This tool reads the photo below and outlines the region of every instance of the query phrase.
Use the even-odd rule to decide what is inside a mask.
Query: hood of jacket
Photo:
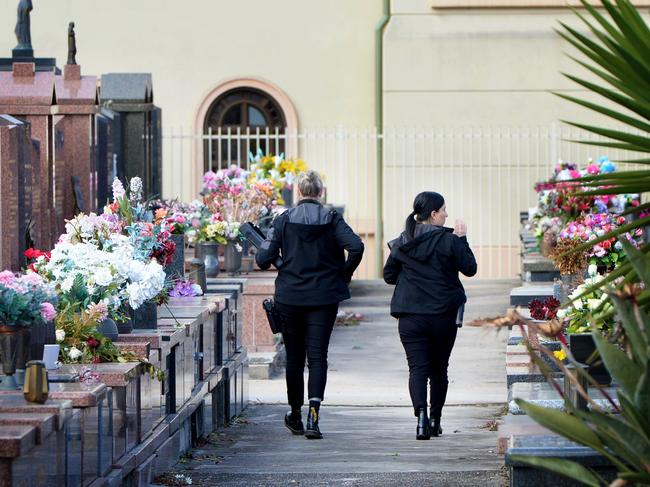
[[[419,224],[415,226],[414,234],[414,238],[410,239],[404,232],[396,239],[390,242],[391,254],[393,257],[397,257],[398,252],[402,252],[411,258],[418,261],[428,261],[435,250],[436,247],[446,233],[452,233],[453,229],[451,228],[428,224]]]
[[[336,213],[325,208],[318,201],[309,199],[303,199],[294,207],[287,211],[287,223],[290,227],[293,234],[302,240],[309,242],[316,240],[331,230],[330,226]]]

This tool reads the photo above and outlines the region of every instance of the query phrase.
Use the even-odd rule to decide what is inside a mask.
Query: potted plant
[[[17,276],[11,271],[6,270],[0,273],[0,353],[2,357],[2,365],[5,376],[0,387],[4,390],[12,390],[17,389],[18,385],[13,375],[16,371],[17,345],[18,334],[24,329],[34,326],[40,326],[56,317],[57,298],[53,286],[45,282],[38,274],[31,272]]]

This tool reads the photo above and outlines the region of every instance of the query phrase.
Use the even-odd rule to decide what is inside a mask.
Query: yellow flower
[[[562,348],[561,350],[553,351],[553,354],[557,360],[562,361],[564,361],[567,357],[566,353]]]

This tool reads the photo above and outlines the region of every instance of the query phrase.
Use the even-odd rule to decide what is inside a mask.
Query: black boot
[[[431,435],[435,437],[441,436],[443,431],[442,430],[441,425],[440,418],[432,418],[431,421]]]
[[[292,434],[297,435],[303,435],[305,431],[300,412],[291,411],[286,413],[284,421],[286,427],[290,430]]]
[[[416,440],[430,440],[430,425],[428,417],[425,409],[420,409],[418,413],[418,420],[416,432]]]
[[[307,420],[307,425],[305,433],[305,437],[308,439],[322,439],[322,435],[319,429],[318,423],[319,419],[319,411],[314,407],[310,407]]]

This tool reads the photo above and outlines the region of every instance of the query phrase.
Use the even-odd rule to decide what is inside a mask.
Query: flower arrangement
[[[334,323],[338,326],[353,326],[357,325],[364,320],[364,316],[359,313],[355,313],[343,310],[338,310],[336,318]]]
[[[295,178],[299,173],[307,170],[308,168],[304,160],[300,159],[285,159],[283,153],[278,156],[271,154],[265,154],[259,148],[256,155],[249,153],[249,163],[251,164],[250,181],[266,181],[270,183],[273,189],[279,204],[284,204],[281,193],[284,188],[292,189]]]
[[[569,295],[569,299],[573,300],[572,304],[566,308],[560,309],[557,313],[557,317],[565,323],[566,329],[566,333],[570,334],[583,333],[591,331],[590,323],[592,322],[597,325],[599,329],[607,331],[613,328],[614,322],[613,318],[604,319],[600,317],[596,321],[591,318],[597,312],[602,313],[606,313],[612,309],[613,305],[607,300],[608,296],[601,288],[597,289],[578,299],[576,299],[588,289],[604,279],[604,276],[599,275],[595,275],[587,278],[582,284],[577,286],[573,292]]]
[[[44,281],[42,277],[33,272],[17,275],[10,270],[0,271],[0,325],[20,327],[27,327],[52,321],[56,316],[57,297],[52,286]]]
[[[560,301],[553,297],[548,297],[543,300],[535,299],[531,300],[528,306],[531,317],[536,320],[550,320],[555,318],[560,305]]]
[[[56,330],[56,339],[60,346],[60,362],[70,364],[93,364],[107,362],[131,362],[138,361],[142,363],[151,376],[155,376],[162,381],[164,377],[164,372],[156,368],[145,358],[137,356],[134,352],[119,350],[111,340],[107,338],[97,330],[97,324],[108,317],[108,307],[103,303],[92,305],[85,309],[78,303],[69,305],[59,314],[55,322]]]
[[[613,215],[609,213],[597,213],[584,215],[576,220],[568,222],[559,235],[559,241],[564,240],[575,240],[581,243],[588,242],[604,235],[609,232],[626,223],[625,217]],[[598,266],[603,266],[609,269],[615,267],[625,257],[622,244],[614,238],[612,238],[594,245],[586,254],[590,266],[589,273],[594,274]],[[628,233],[627,238],[630,242],[635,243],[634,237]],[[641,237],[642,233],[642,229],[637,229],[635,237]]]

